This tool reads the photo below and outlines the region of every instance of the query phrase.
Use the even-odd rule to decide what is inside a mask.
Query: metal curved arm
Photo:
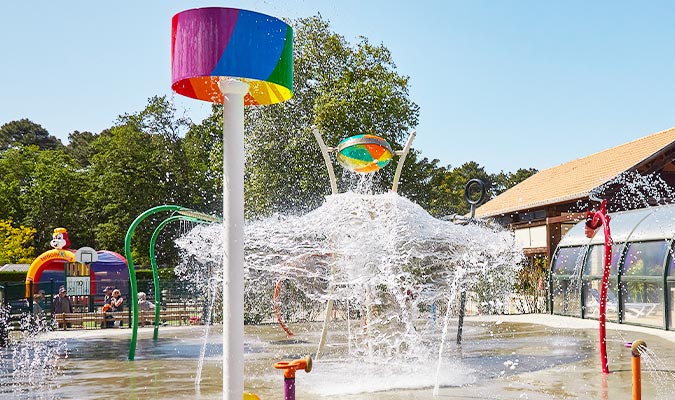
[[[412,131],[408,138],[403,150],[401,151],[397,151],[396,154],[400,156],[395,173],[391,190],[396,193],[398,189],[398,186],[404,163],[407,156],[411,147],[413,141],[416,135],[416,131]]]
[[[328,172],[331,188],[332,194],[337,194],[337,187],[336,178],[333,166],[330,157],[329,153],[332,149],[326,146],[319,131],[317,127],[312,127],[312,131],[318,143],[326,165]]]
[[[138,319],[138,294],[136,274],[131,251],[131,241],[134,233],[139,224],[148,217],[159,212],[177,211],[185,208],[175,205],[164,205],[154,207],[145,211],[136,218],[128,228],[125,238],[125,255],[128,264],[130,285],[130,298],[132,313],[132,336],[130,341],[130,345],[128,357],[129,361],[134,360],[137,339]]]
[[[128,357],[130,361],[134,360],[137,341],[138,321],[138,292],[135,268],[131,251],[131,241],[138,225],[151,215],[162,212],[173,211],[182,214],[182,218],[196,218],[198,216],[206,215],[187,208],[175,205],[160,205],[147,210],[139,215],[132,223],[129,227],[125,236],[125,256],[128,265],[130,285],[130,298],[132,313],[132,336],[130,341],[130,345]],[[217,218],[209,216],[209,222],[217,221]]]

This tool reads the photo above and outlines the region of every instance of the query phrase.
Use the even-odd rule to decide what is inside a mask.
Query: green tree
[[[211,115],[200,123],[191,126],[182,143],[183,152],[188,161],[187,170],[187,185],[190,198],[185,205],[206,213],[217,215],[222,213],[223,200],[222,171],[223,161],[222,134],[222,105],[213,105],[213,111]]]
[[[34,228],[22,226],[14,227],[10,220],[4,220],[0,219],[0,265],[10,263],[31,263],[35,253],[35,248],[30,245],[33,241],[33,237],[36,232]]]
[[[445,167],[434,170],[434,178],[426,189],[429,191],[430,201],[426,209],[433,215],[439,217],[447,215],[458,214],[463,215],[468,213],[470,209],[470,205],[466,202],[464,195],[466,185],[469,180],[476,178],[481,179],[489,191],[492,181],[492,177],[477,163],[472,161],[463,164],[458,168]]]
[[[123,125],[111,128],[107,135],[102,135],[92,143],[96,153],[92,156],[88,180],[89,186],[85,194],[87,205],[85,213],[91,221],[96,221],[91,227],[93,236],[98,247],[116,251],[123,252],[126,229],[136,217],[145,210],[162,202],[164,198],[161,188],[162,172],[157,161],[160,157],[158,148],[153,137],[137,130],[133,126]]]
[[[34,245],[39,250],[48,249],[54,227],[62,227],[68,229],[70,239],[74,246],[87,240],[83,227],[86,223],[81,211],[84,207],[84,175],[79,171],[81,167],[78,162],[66,153],[64,148],[54,150],[45,150],[37,153],[36,164],[32,172],[30,184],[21,191],[20,200],[25,210],[25,216],[21,223],[37,229]]]
[[[83,224],[82,216],[80,211],[84,206],[82,183],[83,178],[80,165],[61,148],[54,150],[40,150],[35,145],[14,147],[0,153],[0,219],[11,220],[19,224],[31,227],[36,229],[31,245],[40,250],[47,248],[54,228],[60,226],[69,228],[71,239],[75,244],[81,237],[80,228]]]
[[[520,169],[515,173],[508,173],[490,174],[479,164],[473,160],[455,168],[449,167],[438,167],[438,159],[430,163],[425,158],[419,162],[413,160],[406,170],[405,167],[402,182],[406,177],[406,173],[410,175],[412,181],[410,189],[415,193],[409,196],[404,190],[403,194],[415,201],[433,215],[439,217],[455,214],[464,215],[470,212],[470,207],[464,196],[466,185],[470,179],[479,178],[486,184],[486,202],[537,172],[537,169]],[[472,198],[477,198],[474,192]]]
[[[271,106],[250,108],[246,112],[246,211],[248,217],[266,215],[278,211],[304,212],[319,205],[330,188],[322,157],[311,131],[313,124],[323,132],[327,146],[336,146],[340,139],[357,134],[375,134],[388,140],[395,149],[401,149],[401,142],[412,127],[416,126],[418,118],[418,106],[409,99],[408,78],[398,74],[390,53],[383,45],[374,46],[363,37],[356,45],[351,45],[341,36],[330,31],[329,23],[318,16],[295,20],[294,65],[294,97],[289,101]],[[375,191],[383,191],[390,187],[394,169],[390,168],[382,170],[374,179]],[[340,180],[344,172],[339,168],[335,170]]]
[[[430,161],[426,158],[421,158],[419,151],[411,151],[406,158],[402,171],[399,184],[399,193],[403,196],[414,202],[433,214],[438,214],[431,212],[440,195],[437,190],[443,178],[445,170],[438,166],[439,160],[435,159]]]
[[[155,147],[155,162],[163,173],[158,177],[163,201],[183,205],[188,205],[190,191],[185,189],[190,185],[187,171],[189,162],[183,150],[181,137],[192,125],[189,119],[177,115],[175,107],[170,103],[166,96],[155,96],[150,98],[145,109],[137,113],[120,116],[118,120],[118,126],[126,126],[153,137],[152,143]]]
[[[0,150],[5,150],[13,147],[35,145],[42,149],[53,149],[62,148],[63,145],[59,139],[49,134],[47,130],[40,125],[33,122],[28,119],[20,119],[22,120],[12,121],[0,126]]]
[[[66,152],[78,161],[81,166],[85,167],[90,164],[90,159],[94,152],[90,144],[96,139],[97,135],[87,131],[81,132],[77,130],[68,135],[69,142],[66,148]]]
[[[17,146],[4,151],[0,151],[0,219],[16,221],[20,223],[25,219],[27,207],[22,202],[22,194],[29,189],[32,183],[33,172],[37,164],[39,150],[37,146]]]
[[[523,169],[525,168],[520,168],[514,173],[509,172],[505,173],[502,171],[499,173],[494,175],[493,181],[492,192],[492,197],[495,197],[505,191],[509,189],[533,175],[539,171],[533,168]]]
[[[167,98],[166,96],[154,96],[148,99],[148,103],[142,111],[134,113],[126,113],[118,117],[117,125],[130,125],[134,127],[138,130],[148,134],[161,136],[167,139],[176,140],[190,128],[191,122],[189,118],[176,115],[176,109]]]
[[[194,208],[191,194],[194,188],[190,179],[190,163],[183,149],[183,141],[179,135],[191,127],[188,120],[176,116],[175,109],[165,97],[154,97],[149,99],[147,107],[139,112],[121,116],[114,127],[101,133],[91,144],[93,151],[87,171],[90,186],[86,192],[87,205],[85,211],[90,221],[91,234],[98,247],[123,252],[124,240],[127,229],[135,218],[147,209],[162,204],[175,204]],[[147,265],[149,240],[157,222],[167,216],[156,216],[149,219],[136,230],[132,250],[138,263]],[[165,256],[170,261],[177,255],[172,240],[179,228],[172,225],[167,227],[158,241],[157,253]]]

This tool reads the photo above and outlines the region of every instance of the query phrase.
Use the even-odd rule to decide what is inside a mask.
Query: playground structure
[[[375,135],[358,135],[343,139],[336,147],[330,147],[326,145],[321,132],[317,127],[313,127],[312,131],[321,151],[327,170],[332,194],[338,194],[337,181],[330,155],[331,153],[336,152],[338,162],[345,168],[358,173],[369,173],[374,172],[390,163],[392,155],[400,156],[392,183],[392,192],[397,192],[401,173],[406,158],[416,135],[415,131],[411,132],[402,151],[393,151],[387,141]]]
[[[392,192],[396,192],[398,188],[398,183],[405,160],[416,134],[413,130],[409,136],[403,150],[393,151],[388,142],[379,136],[362,134],[342,139],[337,147],[330,147],[326,145],[319,128],[313,127],[312,131],[321,151],[327,170],[332,196],[338,193],[336,176],[330,154],[336,152],[336,159],[341,166],[351,171],[363,174],[373,173],[388,165],[392,159],[392,155],[398,155],[399,159],[392,185]],[[281,277],[276,283],[274,291],[274,309],[277,320],[280,326],[288,336],[293,336],[292,332],[283,321],[279,308],[280,304],[278,300],[282,284],[286,278]],[[333,309],[333,299],[328,299],[325,312],[321,337],[314,357],[319,357],[324,346],[325,346],[329,320]],[[334,291],[335,287],[330,287],[328,291]]]
[[[486,199],[486,185],[481,179],[475,178],[470,180],[465,184],[464,197],[465,199],[470,206],[470,213],[468,222],[474,222],[475,213],[476,207],[483,203]],[[461,345],[466,304],[467,297],[466,290],[462,290],[460,296],[460,301],[458,313],[458,320],[456,340],[457,345]],[[473,196],[473,192],[477,187],[478,191],[478,197]]]
[[[100,292],[103,287],[112,284],[122,284],[128,281],[128,272],[127,260],[121,255],[112,251],[102,250],[97,251],[88,247],[83,247],[79,249],[71,249],[66,228],[55,228],[51,244],[53,249],[43,252],[31,263],[27,272],[25,281],[26,289],[26,298],[31,301],[34,294],[43,289],[51,294],[57,293],[59,287],[64,286],[70,296],[77,296],[81,298],[89,298],[88,303],[82,306],[89,308],[93,308],[93,296]]]

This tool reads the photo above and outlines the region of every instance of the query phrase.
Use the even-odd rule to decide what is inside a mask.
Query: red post
[[[286,333],[289,338],[295,334],[285,325],[282,317],[280,309],[280,304],[279,297],[282,283],[285,281],[285,278],[282,278],[277,281],[274,291],[273,297],[274,311],[277,318],[278,322],[281,327]]]
[[[612,254],[612,242],[610,230],[610,217],[606,211],[606,200],[603,200],[601,204],[600,209],[596,212],[587,211],[586,232],[587,237],[593,237],[597,230],[602,226],[604,227],[604,239],[605,253],[603,274],[601,283],[599,305],[599,323],[600,351],[602,371],[605,375],[609,373],[608,362],[606,350],[606,313],[607,295],[609,282]]]

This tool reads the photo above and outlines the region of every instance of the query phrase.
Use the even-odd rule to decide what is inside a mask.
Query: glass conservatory
[[[608,321],[674,330],[673,322],[675,290],[675,261],[673,256],[675,233],[675,204],[610,214],[610,228],[613,241],[606,316]],[[555,314],[595,319],[599,316],[599,297],[604,257],[604,233],[602,227],[591,240],[585,236],[584,227],[586,221],[580,221],[560,241],[553,258],[550,279],[550,310]]]

